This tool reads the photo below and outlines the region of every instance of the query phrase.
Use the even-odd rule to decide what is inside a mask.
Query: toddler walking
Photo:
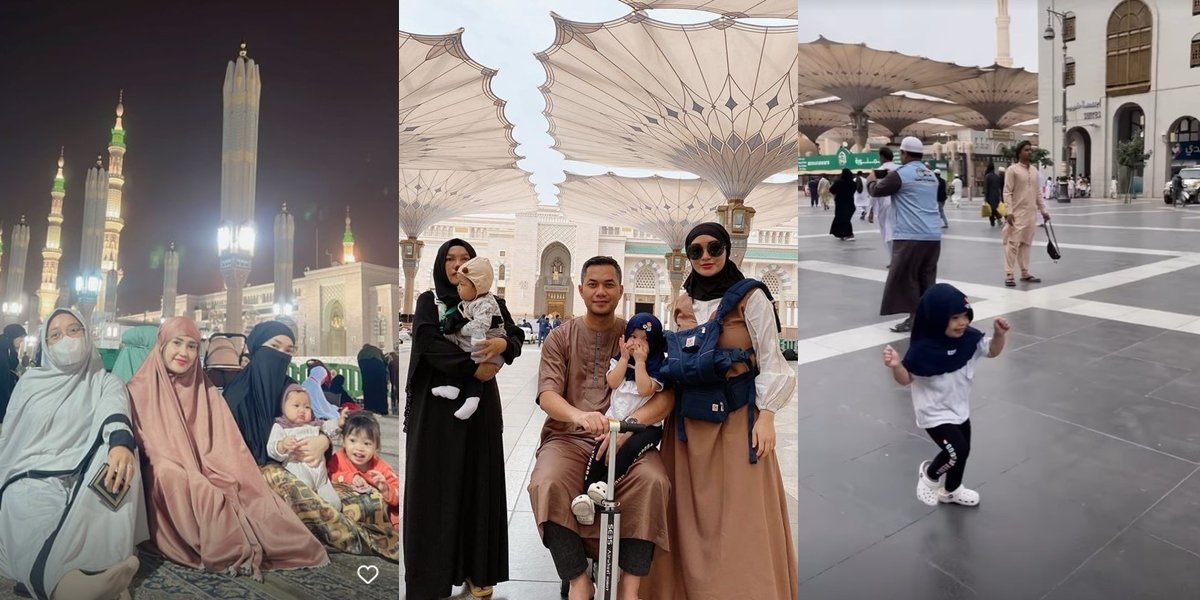
[[[666,352],[666,343],[661,322],[653,315],[639,312],[627,324],[618,355],[610,360],[610,368],[607,373],[607,382],[611,390],[610,403],[606,415],[610,419],[636,421],[630,417],[656,393],[664,388],[660,375]],[[607,432],[597,440],[585,473],[582,493],[572,500],[571,509],[580,524],[589,525],[594,522],[595,504],[604,500],[607,493]],[[633,433],[617,451],[614,483],[624,476],[636,459],[661,441],[662,427],[656,425]]]
[[[292,383],[285,388],[282,401],[282,416],[273,424],[267,446],[268,455],[283,465],[286,470],[294,474],[303,483],[311,488],[336,509],[341,510],[341,501],[329,478],[324,457],[315,465],[308,464],[292,455],[293,450],[303,441],[324,433],[333,441],[337,441],[345,415],[326,421],[314,420],[308,392],[302,386]]]
[[[378,455],[381,439],[380,427],[373,414],[368,411],[359,411],[348,414],[342,429],[343,446],[329,459],[328,470],[333,483],[346,486],[358,493],[365,494],[378,489],[388,506],[392,526],[399,526],[399,479],[389,464]]]
[[[493,269],[489,259],[482,257],[476,257],[461,265],[458,270],[458,292],[460,299],[457,309],[461,316],[456,322],[467,321],[457,331],[447,330],[445,336],[467,352],[474,352],[480,349],[474,344],[489,338],[506,338],[501,310],[495,296],[489,292],[493,279]],[[473,415],[479,404],[483,384],[471,374],[462,379],[458,386],[436,386],[431,391],[434,396],[455,400],[461,395],[466,397],[462,405],[454,414],[458,418],[464,420]],[[490,362],[501,368],[504,364],[503,357],[495,356]],[[447,318],[447,325],[455,323],[453,319]]]
[[[890,344],[883,350],[883,361],[900,385],[910,386],[917,425],[925,430],[942,449],[935,458],[921,462],[916,490],[917,498],[930,507],[945,502],[975,507],[980,501],[979,493],[962,485],[966,462],[970,453],[971,427],[969,418],[971,385],[976,365],[983,356],[994,358],[1002,352],[1010,325],[1003,317],[996,317],[992,337],[970,326],[974,316],[972,308],[964,294],[950,284],[940,283],[929,288],[921,300],[914,319],[909,348],[902,361]]]

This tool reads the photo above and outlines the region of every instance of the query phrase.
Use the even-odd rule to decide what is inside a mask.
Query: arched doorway
[[[553,242],[543,250],[540,263],[540,275],[536,285],[535,314],[556,315],[565,320],[572,316],[573,301],[575,294],[570,251],[561,242]]]
[[[324,331],[322,337],[322,356],[345,356],[347,352],[347,342],[345,324],[345,312],[341,302],[335,300],[330,302],[326,307],[325,314],[323,319]]]
[[[1170,153],[1170,159],[1167,165],[1167,178],[1170,179],[1176,172],[1185,167],[1194,167],[1200,164],[1200,120],[1190,116],[1183,116],[1175,120],[1168,131],[1167,148]]]
[[[1070,175],[1083,175],[1090,179],[1091,175],[1090,167],[1091,163],[1091,143],[1090,134],[1082,127],[1073,127],[1067,131],[1067,137],[1070,154],[1068,167]]]
[[[1117,109],[1113,117],[1113,129],[1114,133],[1112,150],[1113,162],[1113,171],[1118,177],[1118,188],[1123,193],[1130,191],[1134,194],[1141,193],[1143,169],[1138,169],[1133,172],[1127,172],[1127,169],[1121,166],[1119,160],[1119,149],[1122,143],[1137,139],[1142,139],[1144,148],[1145,126],[1145,112],[1137,103],[1126,103]]]

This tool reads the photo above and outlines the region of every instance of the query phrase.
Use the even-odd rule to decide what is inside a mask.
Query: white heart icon
[[[360,579],[369,585],[378,577],[379,573],[378,567],[373,565],[362,565],[357,568],[357,573]]]

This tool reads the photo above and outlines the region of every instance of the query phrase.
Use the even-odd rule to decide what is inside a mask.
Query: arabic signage
[[[1200,160],[1200,142],[1193,141],[1189,142],[1181,142],[1172,144],[1171,149],[1173,156],[1175,160]]]
[[[797,160],[797,169],[803,173],[839,172],[844,168],[849,169],[854,172],[879,169],[881,165],[877,151],[864,153],[851,153],[843,146],[835,155],[821,155],[799,156]],[[928,157],[921,161],[935,169],[948,170],[948,160],[936,160]]]

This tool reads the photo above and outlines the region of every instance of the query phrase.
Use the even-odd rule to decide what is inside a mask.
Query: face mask
[[[63,369],[68,369],[77,365],[84,360],[84,347],[83,340],[80,338],[65,336],[55,345],[49,347],[48,351],[53,358],[55,364]]]

